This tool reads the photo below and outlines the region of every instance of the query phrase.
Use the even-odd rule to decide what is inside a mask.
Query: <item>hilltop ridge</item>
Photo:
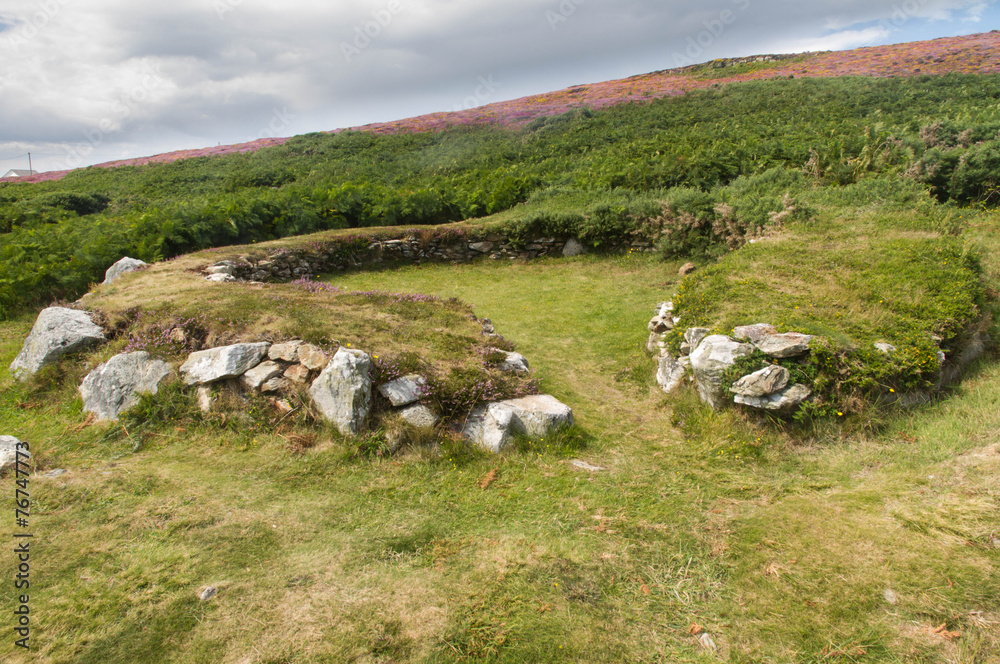
[[[337,129],[327,132],[364,131],[379,133],[438,131],[457,126],[472,125],[522,126],[538,118],[557,115],[579,108],[600,109],[622,104],[682,95],[690,91],[737,82],[786,77],[824,78],[847,76],[891,77],[958,73],[1000,73],[1000,30],[986,33],[848,50],[797,54],[759,55],[714,60],[705,63],[656,71],[616,80],[571,86],[561,90],[499,102],[460,111],[431,113],[395,121]],[[100,163],[92,167],[104,168],[171,162],[190,158],[251,152],[284,144],[292,137],[276,137],[229,145],[175,151],[154,155]],[[61,179],[71,170],[47,172],[25,178],[0,178],[0,182],[34,183]]]

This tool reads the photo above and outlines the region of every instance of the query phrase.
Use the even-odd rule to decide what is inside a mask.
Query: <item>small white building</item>
[[[2,176],[2,178],[17,177],[25,177],[37,174],[39,172],[35,170],[21,169],[12,169]]]

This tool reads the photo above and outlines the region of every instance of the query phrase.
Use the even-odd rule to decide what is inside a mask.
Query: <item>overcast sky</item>
[[[55,170],[111,160],[352,126],[493,102],[677,66],[694,54],[697,61],[744,55],[842,49],[989,31],[1000,27],[1000,0],[493,0],[282,0],[172,0],[164,4],[119,0],[4,0],[0,6],[0,174],[11,168],[26,168],[29,150],[36,170]],[[700,35],[704,50],[689,47]]]

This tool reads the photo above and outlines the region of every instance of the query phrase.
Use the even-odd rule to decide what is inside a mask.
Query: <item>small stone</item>
[[[50,478],[54,478],[62,476],[68,472],[66,469],[53,469],[42,474],[43,477]]]
[[[703,632],[698,638],[699,645],[706,650],[713,652],[717,652],[718,648],[714,641],[711,637],[707,632]]]
[[[898,601],[898,598],[895,592],[891,589],[885,589],[883,593],[884,599],[891,605],[896,605]]]
[[[788,358],[803,355],[809,351],[809,343],[813,337],[809,335],[793,333],[767,335],[753,344],[761,351],[770,356],[777,358]]]
[[[223,274],[230,275],[234,275],[235,269],[231,263],[229,264],[219,264],[206,268],[205,272],[210,275]]]
[[[686,276],[696,270],[697,266],[692,262],[688,262],[679,268],[678,275],[682,277]]]
[[[433,428],[439,423],[441,418],[437,415],[427,406],[420,404],[413,404],[400,410],[399,413],[403,420],[415,427],[422,428]]]
[[[148,266],[148,264],[138,259],[134,259],[129,257],[124,257],[107,269],[103,284],[107,285],[112,283],[120,277],[125,274],[140,270]]]
[[[221,283],[235,282],[236,278],[229,274],[211,274],[204,278],[210,282]]]
[[[783,390],[787,385],[790,379],[790,372],[782,366],[771,365],[741,378],[731,386],[732,393],[750,397],[762,397]]]
[[[9,470],[14,469],[18,462],[18,446],[22,441],[12,436],[1,435],[0,438],[0,476]],[[31,456],[30,452],[21,449],[20,462],[22,470],[27,470],[27,463]]]
[[[576,238],[569,238],[563,248],[562,253],[564,257],[574,257],[585,253],[585,248]]]
[[[287,392],[294,389],[294,384],[288,379],[282,376],[278,376],[269,379],[260,386],[260,391],[263,393]]]
[[[657,383],[665,393],[671,393],[680,386],[691,365],[690,358],[686,357],[676,359],[666,353],[660,357],[656,378]]]
[[[689,356],[693,347],[686,340],[680,344],[679,351],[682,356]]]
[[[203,384],[196,389],[197,401],[199,408],[202,413],[207,413],[211,412],[213,406],[214,400],[212,388]]]
[[[527,358],[520,354],[515,352],[500,351],[506,353],[506,358],[499,368],[503,371],[522,374],[531,372]]]
[[[297,357],[298,361],[309,370],[323,370],[328,363],[329,359],[324,351],[316,346],[307,343],[301,345],[298,350]]]
[[[214,597],[218,594],[218,588],[211,586],[207,586],[200,591],[197,596],[202,601],[206,601]]]
[[[242,384],[251,390],[259,390],[264,383],[282,374],[283,370],[282,366],[275,362],[268,360],[247,371],[239,378]]]
[[[882,353],[889,354],[896,351],[896,347],[891,344],[883,342],[874,343],[874,347]]]
[[[298,351],[305,344],[301,341],[296,340],[294,341],[286,342],[272,345],[268,352],[269,359],[274,360],[279,360],[287,362],[295,362],[299,361]]]
[[[606,469],[605,468],[598,466],[593,465],[578,459],[574,459],[567,462],[577,468],[591,472],[598,472]]]
[[[187,342],[187,336],[185,332],[182,328],[176,327],[171,330],[169,334],[169,338],[173,341],[177,343],[183,344]]]
[[[259,364],[266,355],[271,344],[263,342],[261,343],[237,344],[209,349],[192,353],[180,368],[185,383],[189,385],[208,383],[227,378],[240,376]]]
[[[651,332],[647,340],[646,347],[647,352],[651,354],[655,355],[659,354],[659,344],[661,340],[661,335],[654,332]]]
[[[691,349],[696,349],[700,344],[710,333],[710,329],[699,327],[692,327],[685,330],[684,337],[686,342],[690,345]]]
[[[757,409],[772,412],[787,412],[792,410],[811,396],[811,391],[805,384],[796,384],[780,392],[761,397],[744,396],[737,394],[734,398],[735,403]]]
[[[284,373],[284,377],[298,384],[303,384],[309,381],[310,370],[300,364],[295,364],[287,369]]]
[[[738,340],[748,341],[754,343],[769,335],[777,334],[777,328],[770,324],[766,323],[759,323],[750,325],[740,326],[734,329],[733,337]]]
[[[282,415],[286,415],[292,412],[295,409],[287,399],[276,399],[272,401],[272,402],[275,407]]]
[[[654,317],[647,326],[649,331],[659,334],[665,333],[673,328],[673,321],[669,318]]]
[[[423,387],[427,384],[423,376],[414,374],[408,375],[378,386],[378,391],[395,407],[405,406],[413,403],[419,401]]]
[[[494,242],[484,241],[486,242],[477,242],[469,244],[469,249],[481,253],[487,253],[491,251],[494,247]]]

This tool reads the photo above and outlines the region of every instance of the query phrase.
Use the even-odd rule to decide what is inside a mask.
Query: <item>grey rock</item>
[[[689,356],[692,349],[691,345],[687,341],[683,341],[680,345],[679,349],[681,356]]]
[[[809,343],[813,336],[793,332],[789,333],[768,335],[753,343],[759,350],[770,356],[778,358],[787,358],[801,356],[809,351]]]
[[[724,387],[722,383],[722,373],[740,358],[752,354],[753,346],[735,341],[724,335],[712,335],[704,338],[691,354],[690,359],[700,398],[714,408],[721,408],[725,402]]]
[[[0,476],[9,470],[13,470],[17,464],[17,446],[21,441],[15,437],[3,435],[0,438]],[[27,470],[25,463],[31,456],[30,452],[23,450],[21,452],[21,462],[23,471]]]
[[[202,601],[206,601],[217,595],[218,591],[216,587],[211,586],[207,586],[201,590],[198,594],[198,599]]]
[[[289,367],[284,372],[284,377],[296,384],[303,384],[308,382],[310,374],[310,370],[300,364],[296,364]]]
[[[277,376],[269,379],[261,385],[260,390],[263,393],[289,392],[294,389],[294,383],[283,376]]]
[[[578,459],[574,459],[567,462],[571,465],[582,470],[585,470],[589,472],[598,472],[604,470],[606,468],[594,465]]]
[[[238,377],[257,366],[266,355],[270,345],[267,341],[257,343],[246,343],[214,348],[192,353],[180,368],[184,382],[189,385],[204,384],[227,378]]]
[[[483,242],[477,242],[469,244],[469,249],[481,253],[487,253],[491,251],[494,247],[494,242],[485,241]]]
[[[668,354],[663,354],[659,360],[656,378],[657,383],[665,393],[671,393],[677,389],[682,383],[684,378],[691,366],[690,358],[686,357],[676,359]]]
[[[697,268],[696,264],[689,262],[679,268],[678,273],[679,276],[683,277],[695,271]]]
[[[408,375],[378,386],[378,391],[395,407],[405,406],[416,402],[420,399],[423,386],[427,384],[423,376],[414,374]]]
[[[499,368],[503,371],[514,373],[526,373],[530,372],[529,362],[524,356],[515,352],[500,351],[506,353],[506,358]]]
[[[208,274],[224,274],[235,275],[236,271],[236,265],[231,261],[221,261],[209,267],[204,271]]]
[[[878,342],[873,345],[876,349],[883,353],[887,354],[897,351],[896,347],[891,344],[883,342]]]
[[[235,282],[236,278],[229,274],[209,274],[205,279],[212,282],[221,283]]]
[[[83,400],[83,411],[93,413],[98,419],[116,421],[121,413],[138,403],[141,393],[156,394],[160,383],[174,373],[167,363],[151,357],[147,352],[138,351],[116,355],[90,372],[78,388]]]
[[[104,331],[92,321],[86,312],[59,307],[49,307],[40,313],[22,349],[10,366],[10,370],[15,378],[22,380],[36,373],[43,367],[54,363],[64,355],[89,348],[105,341]]]
[[[811,396],[811,390],[803,384],[797,384],[776,393],[761,397],[756,397],[736,395],[734,399],[735,403],[757,409],[773,412],[787,412],[792,410]]]
[[[296,362],[300,360],[298,354],[300,349],[305,343],[301,341],[295,340],[288,342],[273,344],[268,351],[268,358],[271,360],[279,360],[287,362]]]
[[[520,433],[531,436],[544,436],[573,423],[573,414],[570,408],[549,395],[536,395],[527,397],[491,403],[477,408],[471,412],[462,430],[462,434],[473,443],[494,452],[500,452],[510,442],[514,435]]]
[[[371,406],[371,380],[369,375],[372,365],[371,360],[367,354],[361,351],[348,349],[341,347],[320,375],[313,383],[309,392],[314,403],[324,418],[332,422],[342,435],[355,435],[362,430]]]
[[[433,428],[439,423],[441,418],[437,415],[428,407],[421,404],[413,404],[401,409],[399,413],[403,420],[415,427],[422,428]]]
[[[103,283],[106,285],[112,283],[120,277],[125,274],[141,270],[149,265],[141,260],[128,257],[124,257],[107,269]]]
[[[272,379],[283,374],[284,370],[281,365],[273,361],[267,360],[248,370],[240,377],[241,383],[250,390],[260,390],[263,384]]]
[[[707,337],[710,333],[710,329],[698,327],[696,327],[685,329],[684,338],[689,345],[691,349],[695,349],[700,345],[701,341]]]
[[[66,469],[53,469],[42,474],[41,477],[51,478],[55,478],[60,477],[68,472]]]
[[[762,397],[783,390],[790,380],[790,372],[782,366],[772,365],[740,378],[731,388],[732,393],[749,397]]]
[[[211,412],[214,402],[214,395],[211,387],[204,385],[197,387],[196,393],[198,406],[201,412],[206,413]]]
[[[734,329],[733,337],[738,340],[754,343],[769,335],[778,334],[777,328],[770,324],[766,323],[758,323],[750,325],[740,326]]]
[[[320,370],[324,369],[329,361],[327,354],[320,348],[311,344],[302,344],[298,350],[297,358],[300,363],[308,369],[313,370]]]
[[[564,257],[574,257],[585,253],[585,247],[575,238],[568,239],[563,248],[562,253]]]
[[[671,318],[654,317],[647,326],[649,331],[659,334],[665,333],[673,328],[673,322]]]

